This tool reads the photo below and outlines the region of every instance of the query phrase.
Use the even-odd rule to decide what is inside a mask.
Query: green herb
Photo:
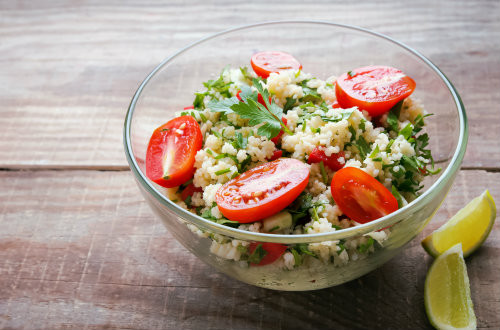
[[[281,229],[280,228],[280,226],[276,226],[272,228],[268,231],[270,232],[274,232],[273,231]]]
[[[385,151],[387,152],[391,152],[391,147],[395,141],[394,139],[391,139],[387,145]]]
[[[356,135],[356,130],[351,126],[349,126],[348,129],[351,134],[350,142],[351,142],[355,141],[356,137],[357,133]]]
[[[235,139],[232,144],[236,149],[245,149],[247,145],[247,138],[243,136],[240,132],[236,132],[235,135]]]
[[[215,218],[211,213],[211,208],[207,208],[200,216],[206,219],[219,224],[228,226],[233,227],[237,227],[241,224],[239,222],[230,220],[224,217],[223,217],[219,219]],[[214,207],[213,205],[212,208]]]
[[[300,68],[296,73],[295,76],[295,78],[298,78],[300,76],[301,70]]]
[[[221,74],[217,80],[207,80],[209,81],[203,83],[205,87],[209,90],[220,93],[222,96],[227,97],[231,97],[231,95],[229,92],[230,85],[233,83],[229,82],[231,83],[225,83],[223,77],[222,72]]]
[[[351,71],[349,71],[346,73],[350,76],[348,77],[352,77],[351,78],[355,76],[355,73]]]
[[[204,103],[204,99],[206,95],[206,93],[195,93],[195,98],[193,102],[193,105],[195,109],[204,109],[205,107]]]
[[[236,156],[226,153],[222,153],[218,155],[213,158],[216,159],[228,158],[232,159],[235,164],[238,164],[238,161]]]
[[[242,245],[238,245],[237,247],[237,251],[238,251],[243,254],[248,252],[248,248],[247,247]]]
[[[399,121],[397,116],[391,111],[390,111],[387,116],[387,123],[392,131],[397,132],[399,131]]]
[[[368,143],[364,138],[364,137],[360,135],[356,142],[356,145],[360,153],[362,159],[365,159],[367,155],[370,151],[370,147]]]
[[[223,169],[215,172],[215,175],[220,176],[218,175],[222,175],[231,171],[230,170],[229,168],[225,168],[227,169]]]
[[[234,111],[230,108],[235,104],[241,103],[240,102],[237,97],[229,97],[231,98],[224,99],[219,101],[214,99],[210,101],[209,101],[207,105],[209,109],[214,112],[220,112],[226,114],[233,113]]]
[[[325,168],[324,165],[323,161],[319,161],[321,162],[319,164],[322,177],[324,183],[327,184],[328,184],[328,176]]]
[[[223,140],[223,138],[217,131],[213,130],[209,131],[215,136],[220,139]]]
[[[165,128],[161,130],[162,132],[166,132],[170,130],[170,128]]]
[[[253,264],[259,264],[262,260],[268,253],[267,251],[263,249],[262,244],[259,244],[255,249],[250,255],[248,259],[249,262]]]
[[[393,184],[391,190],[393,196],[395,197],[398,203],[398,208],[404,207],[403,206],[403,202],[402,197],[397,189]]]
[[[213,156],[213,154],[212,150],[207,148],[206,151],[209,155]]]
[[[292,221],[294,225],[300,219],[305,217],[309,214],[308,210],[312,207],[312,194],[302,192],[299,196],[287,209],[287,210],[292,216]]]
[[[364,133],[365,129],[365,125],[366,121],[365,119],[361,119],[360,124],[359,122],[358,128],[361,129]]]
[[[301,82],[301,86],[303,91],[304,96],[299,100],[302,102],[309,102],[316,103],[321,101],[322,99],[320,94],[318,93],[316,88],[313,88],[307,87],[307,84],[308,80],[305,80]]]
[[[200,111],[199,115],[203,123],[207,122],[207,120],[206,116],[202,113]]]
[[[190,195],[189,196],[188,195],[184,201],[185,203],[188,207],[191,207],[192,200],[192,196]]]
[[[298,251],[293,248],[290,250],[294,258],[294,266],[298,266],[297,267],[301,265],[303,261],[301,256]]]
[[[240,66],[240,70],[243,76],[246,80],[250,81],[252,80],[252,76],[251,75],[248,71],[248,68],[245,66],[241,67]]]
[[[338,256],[339,255],[345,250],[346,250],[345,244],[345,240],[341,239],[337,244],[337,245],[340,249],[337,252]]]
[[[411,136],[413,131],[413,127],[409,122],[404,128],[399,131],[399,135],[402,135],[407,141]]]
[[[370,158],[375,160],[375,158],[380,152],[379,146],[377,144],[375,148],[373,151],[372,151],[369,157]]]
[[[294,107],[296,103],[296,100],[292,97],[287,97],[286,100],[286,102],[283,109],[283,112],[286,113]]]
[[[329,117],[325,115],[322,115],[321,118],[323,121],[330,122],[338,122],[342,120],[348,120],[352,114],[355,110],[356,109],[348,109],[344,110],[338,115],[334,117]],[[352,134],[351,128],[354,130],[354,128],[352,128],[352,126],[349,126],[349,128]],[[356,135],[355,131],[354,131],[354,136]]]
[[[368,236],[367,238],[368,238],[367,242],[362,244],[358,247],[358,251],[362,253],[366,253],[374,243],[374,239],[372,237]]]

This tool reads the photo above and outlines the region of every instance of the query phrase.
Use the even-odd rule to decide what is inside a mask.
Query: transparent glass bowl
[[[441,71],[426,58],[414,50],[386,36],[357,27],[325,22],[303,21],[285,21],[257,24],[236,28],[213,35],[188,46],[165,60],[150,73],[139,87],[132,100],[125,119],[124,138],[126,156],[141,192],[152,209],[178,241],[202,260],[228,275],[244,282],[266,288],[281,290],[311,290],[337,285],[359,277],[380,266],[394,256],[423,229],[438,209],[450,188],[464,156],[468,134],[465,110],[455,89]],[[248,232],[213,223],[181,208],[164,196],[162,189],[145,177],[144,157],[149,138],[155,128],[174,117],[174,113],[191,104],[194,98],[194,92],[202,89],[202,82],[216,77],[225,66],[237,67],[247,65],[252,54],[263,50],[278,50],[290,53],[302,63],[304,71],[322,79],[345,72],[353,68],[374,64],[387,65],[399,68],[416,81],[417,85],[414,96],[422,101],[426,110],[434,115],[427,120],[426,130],[431,138],[430,145],[437,165],[443,169],[439,175],[429,177],[424,181],[425,187],[421,196],[396,212],[367,224],[335,232],[303,235],[279,235]],[[223,259],[210,252],[213,239],[228,241],[235,239],[252,242],[273,242],[292,246],[299,243],[314,243],[358,237],[391,225],[391,233],[388,239],[372,253],[341,266],[321,262],[311,257],[302,265],[291,270],[279,268],[275,265],[244,267],[241,262]]]

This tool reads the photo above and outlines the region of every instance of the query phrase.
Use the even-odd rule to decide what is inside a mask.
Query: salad
[[[410,96],[416,88],[414,80],[398,69],[387,66],[367,66],[354,69],[323,81],[303,71],[300,62],[291,55],[283,52],[265,51],[251,56],[251,67],[225,68],[217,78],[204,82],[204,91],[196,92],[193,104],[178,112],[176,117],[154,130],[148,145],[146,159],[146,176],[165,189],[165,195],[178,205],[210,221],[247,231],[281,234],[313,234],[340,230],[372,221],[396,211],[419,195],[423,177],[437,173],[428,145],[429,137],[422,131],[426,114],[421,104]],[[364,256],[386,240],[390,232],[389,228],[351,239],[289,246],[275,243],[247,242],[207,233],[190,224],[192,231],[211,240],[211,252],[222,258],[240,262],[242,266],[262,266],[270,264],[287,269],[303,266],[315,259],[338,266]]]

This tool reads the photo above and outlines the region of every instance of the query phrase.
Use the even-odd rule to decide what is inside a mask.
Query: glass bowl
[[[394,256],[426,226],[441,204],[452,184],[465,153],[468,133],[465,110],[457,92],[442,72],[426,58],[411,48],[386,36],[357,27],[318,21],[283,21],[257,24],[236,28],[213,35],[187,46],[162,62],[144,80],[133,97],[125,118],[124,137],[126,157],[141,192],[151,208],[177,240],[200,259],[233,278],[256,286],[280,290],[312,290],[338,285],[359,277],[380,266]],[[338,231],[318,234],[284,235],[257,233],[235,229],[206,220],[178,206],[166,197],[162,188],[145,177],[144,157],[149,138],[154,129],[172,118],[176,112],[193,103],[195,91],[201,90],[203,82],[216,77],[225,66],[237,67],[247,65],[252,54],[263,50],[280,50],[291,54],[301,62],[305,71],[323,79],[355,68],[373,64],[389,65],[400,69],[415,80],[418,85],[413,96],[423,101],[426,111],[435,114],[428,119],[425,130],[429,133],[432,152],[438,166],[442,168],[440,174],[426,178],[423,193],[415,200],[392,214],[366,224]],[[224,259],[214,253],[213,244],[230,244],[234,240],[250,242],[273,242],[292,246],[315,243],[327,246],[331,242],[359,237],[390,226],[391,234],[382,245],[377,244],[373,252],[365,255],[353,253],[348,262],[340,264],[320,261],[312,257],[306,257],[301,265],[290,270],[274,264],[263,266],[249,266],[246,262]]]

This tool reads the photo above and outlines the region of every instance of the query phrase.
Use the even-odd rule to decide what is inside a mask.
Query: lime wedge
[[[476,329],[476,319],[473,308],[473,304],[471,299],[469,281],[463,255],[461,244],[455,245],[438,257],[432,265],[427,275],[425,283],[424,296],[426,312],[430,322],[437,329]]]
[[[424,239],[422,242],[423,247],[431,256],[436,257],[458,243],[462,243],[463,253],[466,257],[476,250],[487,238],[493,226],[496,216],[496,207],[493,199],[488,190],[487,190],[479,196],[475,198],[442,226]]]

